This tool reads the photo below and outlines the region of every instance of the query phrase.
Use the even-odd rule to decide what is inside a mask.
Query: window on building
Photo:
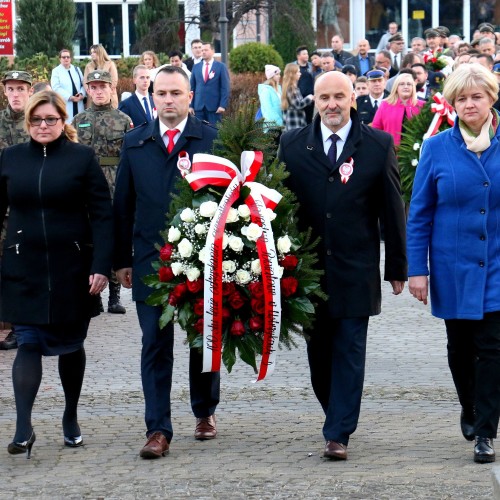
[[[342,34],[345,44],[350,44],[350,38],[349,24],[350,20],[350,4],[349,0],[318,0],[317,13],[318,18],[316,43],[318,47],[325,48],[331,48],[331,40],[334,35]]]
[[[82,3],[78,2],[76,5],[76,28],[73,45],[73,52],[75,57],[82,55],[89,55],[89,48],[92,43],[92,3]]]
[[[120,3],[116,5],[98,5],[98,15],[99,41],[104,47],[109,55],[120,55],[123,51],[123,35],[122,12],[122,7]]]

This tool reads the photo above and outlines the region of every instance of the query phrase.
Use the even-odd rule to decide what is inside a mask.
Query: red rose
[[[228,301],[230,305],[233,309],[239,309],[244,305],[245,301],[244,297],[243,296],[239,291],[236,291],[229,295],[228,300]]]
[[[171,256],[174,249],[173,245],[169,243],[167,243],[161,248],[160,253],[160,259],[163,261],[167,261],[171,259]]]
[[[193,309],[194,313],[199,316],[203,316],[204,312],[204,299],[202,298],[197,298],[194,302]]]
[[[187,280],[186,282],[187,288],[191,293],[195,294],[202,290],[204,287],[204,281],[201,279],[196,279],[195,281],[191,281]]]
[[[158,273],[160,282],[167,282],[171,281],[174,277],[174,274],[171,268],[172,267],[166,267],[164,266],[160,268]]]
[[[238,319],[233,322],[231,326],[230,331],[231,335],[237,336],[241,336],[245,334],[245,329],[244,325],[242,321]]]
[[[249,284],[248,283],[247,287],[252,297],[255,298],[259,299],[263,298],[264,294],[264,290],[262,282],[253,282]]]
[[[235,286],[234,282],[224,282],[222,285],[222,295],[224,296],[228,296],[235,292],[236,290],[236,284]]]
[[[187,285],[184,283],[180,283],[174,287],[171,294],[175,296],[176,298],[180,299],[184,297],[184,296],[187,292]]]
[[[294,255],[287,255],[278,263],[287,270],[290,271],[294,270],[297,266],[299,261],[297,257]]]
[[[295,293],[297,291],[298,283],[297,279],[293,277],[286,277],[281,279],[281,290],[284,297],[289,297]]]
[[[222,310],[222,321],[225,322],[226,322],[231,319],[231,313],[229,309],[225,307],[223,307]]]
[[[263,320],[261,316],[254,316],[250,318],[249,322],[249,326],[252,331],[261,331],[263,327]]]
[[[264,314],[265,307],[263,298],[252,298],[251,301],[251,307],[254,312],[258,314]]]
[[[203,334],[204,322],[203,318],[199,318],[194,325],[194,329],[200,334]]]
[[[176,307],[179,301],[179,298],[174,295],[172,293],[169,295],[168,302],[171,306]]]

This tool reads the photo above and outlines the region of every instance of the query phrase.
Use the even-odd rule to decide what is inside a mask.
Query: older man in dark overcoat
[[[146,406],[145,416],[147,441],[139,454],[144,458],[157,458],[167,454],[173,432],[171,418],[170,397],[173,363],[173,327],[171,323],[161,330],[158,323],[161,315],[161,307],[148,306],[145,302],[153,290],[143,283],[142,278],[154,272],[151,264],[159,256],[154,244],[163,244],[159,232],[165,228],[165,215],[168,211],[175,184],[180,175],[177,165],[180,152],[187,152],[191,161],[195,153],[210,153],[216,134],[216,129],[189,115],[189,105],[192,99],[189,81],[182,68],[167,66],[157,74],[154,84],[154,100],[158,115],[157,119],[133,130],[125,135],[116,182],[114,201],[116,246],[115,263],[116,274],[123,286],[132,289],[142,333],[141,373]],[[202,357],[196,348],[190,350],[190,384],[191,406],[196,419],[195,438],[201,440],[216,438],[215,409],[219,401],[219,373],[202,373]]]
[[[402,292],[407,275],[407,267],[405,251],[405,212],[400,190],[399,172],[391,136],[361,124],[355,110],[351,108],[355,98],[350,79],[340,72],[328,72],[316,78],[314,95],[318,113],[312,125],[283,134],[280,142],[279,155],[290,173],[288,184],[295,193],[300,204],[299,218],[303,226],[312,228],[314,236],[322,238],[318,250],[321,264],[325,270],[324,289],[328,295],[328,302],[317,306],[315,326],[307,346],[312,385],[326,415],[323,432],[326,441],[324,457],[342,460],[347,459],[347,447],[350,435],[355,431],[359,416],[364,377],[367,331],[369,317],[380,313],[381,305],[380,248],[379,219],[383,217],[385,225],[385,280],[389,280],[396,295]]]

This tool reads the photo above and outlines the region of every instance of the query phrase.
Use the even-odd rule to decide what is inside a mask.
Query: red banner
[[[12,0],[0,0],[0,56],[9,56],[14,55],[13,30],[13,23]]]

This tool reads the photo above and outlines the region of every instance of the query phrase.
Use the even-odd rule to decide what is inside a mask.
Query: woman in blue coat
[[[282,92],[280,83],[281,72],[279,67],[272,65],[265,65],[266,82],[258,85],[258,94],[260,102],[261,111],[265,124],[265,130],[274,129],[282,130],[283,125],[283,113],[281,109],[281,98]]]
[[[415,178],[407,229],[410,294],[427,304],[429,275],[433,315],[445,319],[448,341],[448,361],[462,409],[460,421],[462,433],[467,440],[475,440],[474,461],[482,463],[495,461],[493,438],[496,438],[500,412],[500,144],[499,113],[491,107],[497,98],[498,84],[494,75],[479,64],[461,65],[446,81],[443,95],[455,108],[458,116],[454,127],[427,140],[424,144]]]

